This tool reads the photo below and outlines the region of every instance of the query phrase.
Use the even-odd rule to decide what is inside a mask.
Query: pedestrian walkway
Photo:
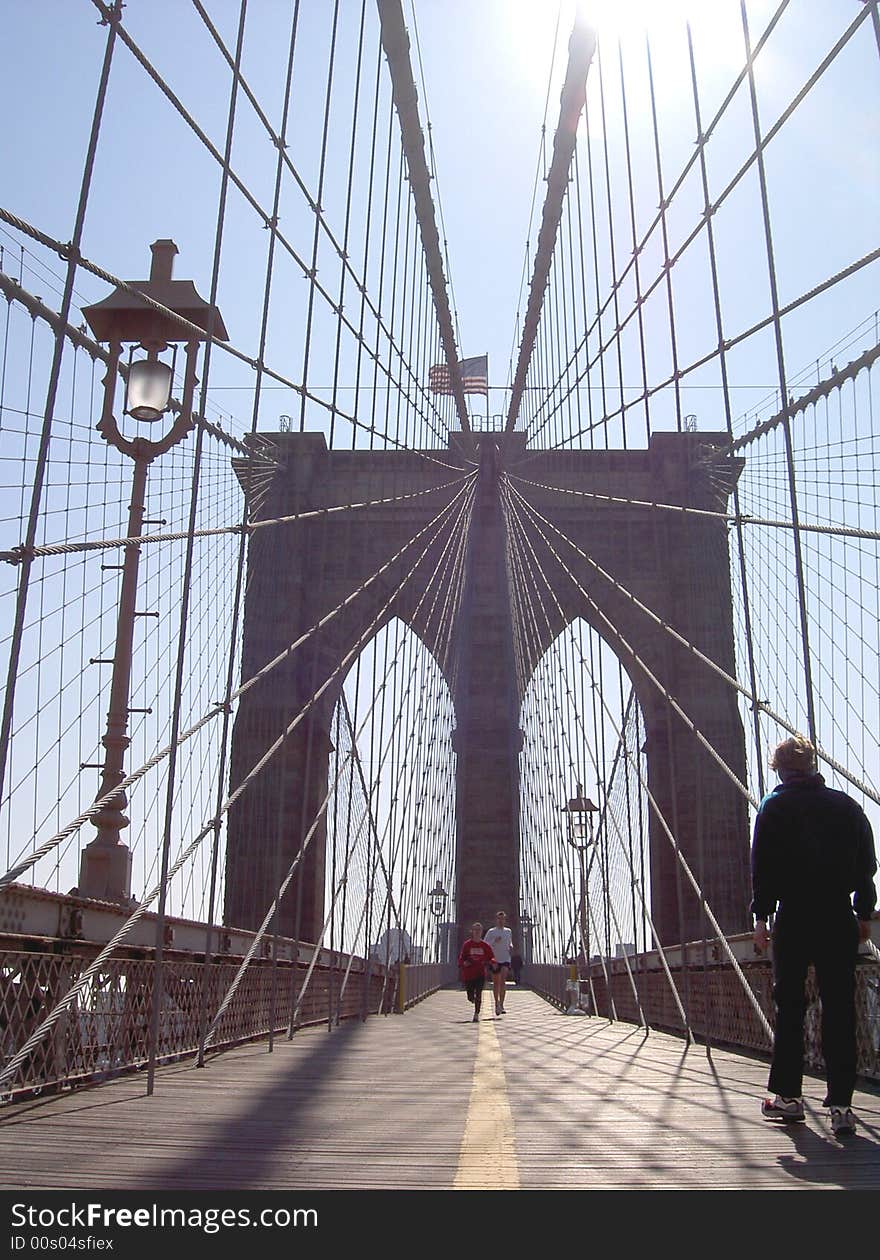
[[[62,1096],[6,1107],[0,1114],[0,1186],[5,1189],[240,1190],[363,1188],[368,1189],[525,1189],[880,1188],[880,1093],[857,1092],[855,1103],[861,1123],[856,1136],[838,1141],[829,1134],[821,1081],[806,1079],[807,1124],[782,1127],[760,1119],[759,1102],[765,1091],[766,1064],[731,1053],[685,1046],[676,1038],[598,1019],[568,1017],[527,990],[513,990],[506,997],[507,1014],[473,1023],[463,991],[441,991],[406,1013],[340,1026],[300,1030],[292,1041],[250,1045],[213,1058],[203,1071],[186,1062],[158,1070],[154,1097],[146,1098],[140,1075]]]

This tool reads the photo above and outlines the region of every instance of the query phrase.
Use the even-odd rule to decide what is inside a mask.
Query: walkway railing
[[[451,963],[435,963],[431,964],[400,964],[399,978],[395,1008],[399,1011],[404,1011],[447,984],[454,982],[457,976],[457,967]]]
[[[0,903],[0,1072],[18,1055],[23,1059],[0,1090],[0,1100],[7,1101],[40,1092],[93,1083],[145,1067],[149,1061],[155,961],[156,916],[147,913],[92,975],[85,974],[126,920],[127,910],[117,905],[12,884]],[[208,1054],[272,1034],[286,1035],[290,1028],[406,1010],[456,978],[455,964],[385,964],[322,948],[285,938],[258,942],[260,948],[234,986],[242,961],[255,944],[254,932],[219,926],[212,931],[212,958],[205,964],[206,924],[169,917],[164,928],[162,999],[155,1058],[160,1064],[195,1055],[233,985],[232,994],[208,1042]],[[21,1054],[29,1039],[78,983],[82,989],[25,1057]]]
[[[25,1057],[1,1091],[2,1100],[104,1080],[145,1066],[149,1061],[156,950],[143,940],[156,925],[141,921],[139,939],[117,947]],[[119,908],[33,890],[19,890],[5,896],[5,917],[25,916],[31,930],[0,933],[0,1068],[7,1066],[97,959],[122,912]],[[211,1053],[272,1033],[285,1034],[295,1011],[295,1027],[392,1011],[396,986],[375,959],[367,970],[363,959],[322,949],[313,964],[315,945],[279,939],[276,959],[271,959],[271,941],[265,941],[263,957],[251,959],[208,1044]],[[204,925],[170,920],[165,933],[163,990],[155,1061],[168,1062],[194,1054],[222,1004],[253,939],[253,933],[220,927],[214,934],[215,955],[204,964]],[[96,939],[83,940],[83,923],[95,930]],[[29,925],[44,917],[43,931]]]
[[[697,1038],[725,1046],[769,1055],[770,1046],[765,1032],[730,963],[711,957],[702,965],[702,945],[688,946],[688,966],[682,965],[681,950],[667,951],[670,972],[692,1032]],[[629,957],[634,985],[621,958],[593,965],[588,979],[583,974],[579,982],[579,1007],[586,1013],[637,1024],[678,1035],[688,1034],[666,975],[655,953]],[[880,964],[860,959],[856,974],[858,1073],[865,1078],[880,1081]],[[570,1006],[569,982],[572,970],[570,966],[530,965],[524,978],[535,991],[565,1010]],[[808,977],[805,1028],[805,1063],[810,1070],[822,1071],[821,1010],[812,968]],[[751,990],[772,1025],[775,1015],[772,993],[772,970],[770,960],[740,958],[739,963]],[[740,953],[752,937],[731,938]]]

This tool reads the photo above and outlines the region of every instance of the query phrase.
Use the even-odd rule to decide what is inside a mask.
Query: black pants
[[[780,909],[773,931],[774,992],[777,1014],[772,1064],[768,1084],[771,1091],[784,1097],[799,1097],[802,1092],[804,1044],[804,1020],[806,1011],[805,982],[809,963],[814,966],[822,1006],[821,1041],[827,1080],[827,1104],[845,1107],[851,1103],[856,1074],[855,990],[855,966],[858,947],[858,922],[851,912],[789,916]]]
[[[479,1013],[481,1006],[481,1001],[484,984],[484,976],[481,975],[465,982],[468,999],[474,1003],[475,1013]]]

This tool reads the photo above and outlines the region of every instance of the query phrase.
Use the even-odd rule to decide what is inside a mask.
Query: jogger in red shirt
[[[478,922],[472,925],[471,936],[464,943],[459,954],[458,963],[461,978],[466,988],[468,1000],[474,1004],[473,1022],[478,1022],[486,967],[495,961],[493,950],[482,938],[482,924]]]

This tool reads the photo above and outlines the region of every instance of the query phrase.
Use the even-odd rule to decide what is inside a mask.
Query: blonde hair
[[[792,771],[804,774],[814,773],[816,769],[816,754],[814,746],[805,736],[799,734],[785,740],[778,744],[771,755],[770,764],[771,768],[776,771]]]

